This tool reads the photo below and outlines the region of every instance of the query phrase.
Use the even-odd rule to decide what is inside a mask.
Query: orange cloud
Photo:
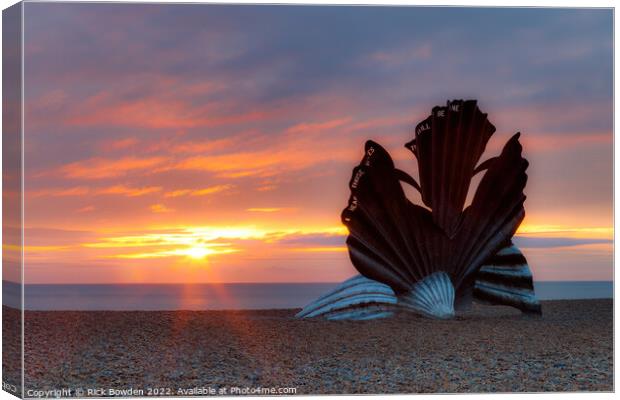
[[[119,159],[108,159],[99,157],[68,164],[60,168],[61,173],[67,178],[82,179],[97,179],[118,177],[125,175],[131,171],[141,171],[155,167],[163,163],[168,159],[161,157],[139,158],[135,157],[126,157]]]
[[[166,197],[177,197],[189,195],[192,191],[192,189],[182,189],[180,190],[176,190],[167,192],[163,195]]]
[[[54,197],[77,196],[81,196],[86,195],[90,192],[90,188],[81,186],[79,187],[68,188],[50,189],[45,189],[34,191],[28,193],[29,196],[38,197],[43,197],[50,196]]]
[[[71,125],[116,125],[136,127],[163,128],[179,128],[196,126],[197,121],[188,114],[188,108],[182,101],[153,98],[145,98],[132,101],[120,102],[115,102],[108,93],[102,92],[86,101],[80,112],[67,118],[66,122]]]
[[[113,186],[100,188],[91,188],[82,186],[65,189],[44,189],[31,192],[27,195],[35,197],[43,197],[47,196],[54,197],[81,196],[92,195],[114,195],[116,194],[131,197],[141,196],[161,191],[162,188],[158,186],[144,187],[138,188],[121,185],[117,185]]]
[[[250,176],[267,176],[270,168],[278,165],[284,165],[275,156],[263,151],[254,152],[232,153],[228,154],[211,156],[198,156],[185,159],[179,162],[169,169],[188,170],[200,170],[214,172],[218,172],[220,177],[235,178]]]
[[[190,102],[184,100],[163,98],[159,96],[145,97],[135,100],[127,101],[119,101],[113,98],[110,93],[104,91],[86,100],[80,108],[65,118],[64,122],[70,125],[84,126],[101,125],[106,126],[110,125],[143,128],[171,128],[175,129],[214,126],[263,120],[275,114],[277,110],[265,108],[250,109],[237,113],[227,114],[222,110],[226,108],[239,109],[234,104],[210,103],[206,105],[196,106]]]
[[[120,254],[110,256],[110,258],[127,259],[141,259],[160,258],[177,257],[182,256],[187,258],[200,260],[208,256],[235,253],[239,250],[232,248],[219,248],[222,246],[227,244],[208,245],[202,245],[173,250],[157,250],[149,252],[136,253]]]
[[[347,252],[348,248],[345,246],[322,246],[320,247],[306,247],[290,248],[289,251],[299,252],[316,253],[322,253],[343,252]]]
[[[310,252],[327,252],[342,251],[342,246],[327,245],[327,246],[316,245],[317,237],[322,241],[326,238],[341,237],[346,228],[342,227],[327,227],[310,229],[306,232],[297,230],[283,230],[275,228],[251,226],[201,226],[167,230],[160,232],[150,232],[139,235],[120,235],[104,237],[94,243],[85,243],[81,246],[94,252],[99,251],[100,257],[105,258],[145,259],[165,257],[179,257],[202,258],[206,256],[251,251],[259,249],[284,252],[289,251],[304,251],[303,248]],[[287,241],[295,246],[291,248],[286,246],[280,247],[280,241]],[[158,210],[167,208],[161,204],[157,204],[151,207]]]
[[[220,150],[228,148],[237,143],[238,139],[234,137],[230,138],[225,138],[213,140],[203,141],[189,141],[177,144],[172,147],[170,151],[174,153],[204,153],[210,151]]]
[[[135,197],[157,192],[161,191],[161,187],[157,186],[138,188],[134,188],[121,185],[117,185],[107,188],[102,189],[96,192],[102,194],[119,194],[124,195],[130,197]]]
[[[154,204],[149,207],[152,212],[157,213],[166,213],[173,212],[174,210],[169,208],[166,206],[162,204]]]
[[[245,210],[251,212],[269,212],[267,213],[273,212],[277,212],[283,209],[279,208],[249,208]]]
[[[221,184],[223,185],[218,185],[201,189],[183,189],[171,191],[165,193],[165,197],[195,196],[204,196],[226,191],[234,187],[234,185],[230,184]]]
[[[224,191],[231,189],[235,185],[227,184],[223,184],[225,185],[220,185],[192,191],[189,195],[196,196],[203,196],[212,194]]]
[[[245,131],[230,137],[199,141],[179,141],[181,136],[177,135],[157,143],[143,143],[145,151],[156,151],[169,155],[143,158],[127,157],[119,159],[97,158],[76,162],[62,167],[61,171],[66,177],[80,179],[93,179],[110,178],[125,175],[131,171],[163,172],[173,170],[190,170],[215,172],[218,177],[234,179],[248,177],[272,177],[284,171],[299,170],[323,161],[343,160],[354,161],[351,144],[352,134],[357,130],[381,126],[386,127],[402,122],[402,116],[353,122],[351,117],[342,117],[324,121],[302,123],[289,127],[279,136],[277,141],[267,140],[266,134],[256,131]],[[136,145],[136,139],[129,138],[111,142],[110,148],[120,148]],[[185,191],[169,192],[168,197],[173,197],[192,194]],[[275,185],[269,184],[260,186],[259,191],[273,190]],[[318,142],[330,151],[315,151]],[[202,154],[183,158],[183,154],[197,154]],[[225,153],[204,155],[216,151]],[[336,131],[347,135],[335,135]]]
[[[332,130],[342,128],[351,119],[341,118],[335,120],[313,124],[305,123],[291,127],[276,141],[270,142],[261,148],[255,146],[256,150],[239,150],[224,154],[195,156],[180,160],[175,164],[162,166],[158,171],[175,170],[184,170],[207,171],[216,173],[218,177],[227,178],[261,177],[265,178],[274,176],[283,171],[289,171],[302,169],[320,162],[340,160],[354,161],[358,154],[351,151],[350,137],[335,135]],[[321,148],[328,148],[330,151],[318,151],[316,146],[320,143]]]

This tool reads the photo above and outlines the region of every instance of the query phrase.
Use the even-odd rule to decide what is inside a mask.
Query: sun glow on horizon
[[[108,229],[89,232],[89,241],[77,242],[53,241],[48,235],[45,242],[32,243],[24,247],[25,255],[30,262],[44,263],[74,253],[80,261],[67,268],[106,265],[107,271],[99,279],[103,282],[198,282],[259,282],[276,280],[305,281],[308,269],[323,268],[323,275],[334,281],[343,279],[354,271],[347,254],[346,238],[348,232],[345,226],[297,224],[301,228],[295,229],[286,226],[287,221],[275,220],[270,223],[265,222],[242,225],[152,226],[133,226],[126,229]],[[561,250],[562,254],[594,254],[598,257],[606,257],[613,248],[607,243],[580,243],[579,239],[602,239],[613,238],[613,228],[558,225],[523,224],[516,235],[529,240],[528,254],[539,256],[540,250],[532,239],[557,238],[573,238],[576,242]],[[282,277],[269,272],[273,265],[283,265],[292,270],[297,262],[300,267]],[[549,273],[548,268],[538,274],[548,279]],[[558,249],[545,250],[544,254],[557,254]],[[534,257],[535,265],[546,265]],[[607,276],[598,272],[597,278],[603,279]],[[552,242],[560,248],[564,242]],[[540,244],[547,246],[550,242],[543,240]]]
[[[151,232],[143,234],[111,236],[103,237],[97,241],[83,244],[84,248],[96,249],[104,253],[103,258],[128,259],[146,259],[170,257],[183,257],[195,260],[199,260],[221,255],[243,252],[250,246],[267,246],[277,244],[281,241],[306,235],[339,236],[347,233],[346,228],[342,227],[330,227],[310,229],[286,229],[259,227],[252,225],[245,226],[229,226],[223,227],[205,226],[161,229],[161,232]],[[327,247],[319,248],[314,246],[307,251],[334,251],[334,248]],[[293,247],[290,251],[300,251],[299,247]]]
[[[123,254],[116,254],[108,256],[108,258],[125,259],[146,259],[155,258],[178,257],[183,257],[196,260],[206,259],[209,256],[235,253],[241,250],[234,248],[221,248],[217,243],[212,245],[199,245],[171,250],[161,250],[163,251],[154,250],[150,252],[133,253]],[[222,247],[229,245],[227,244],[222,244]]]
[[[52,253],[72,251],[80,247],[94,259],[125,259],[129,260],[171,258],[198,260],[237,253],[253,254],[298,253],[332,253],[346,252],[345,237],[349,234],[345,226],[322,226],[299,228],[289,228],[254,224],[234,226],[195,226],[144,228],[144,234],[127,231],[101,231],[97,233],[98,239],[84,243],[53,245],[31,245],[23,247],[29,257],[46,258]],[[580,239],[614,239],[614,227],[594,227],[524,224],[518,228],[516,236],[541,237],[562,237]],[[335,237],[343,238],[340,243]]]

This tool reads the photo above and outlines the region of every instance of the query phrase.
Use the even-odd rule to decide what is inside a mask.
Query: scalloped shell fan
[[[321,299],[323,311],[317,312],[317,301],[308,305],[298,316],[343,315],[348,319],[383,317],[398,309],[406,309],[437,318],[451,318],[456,307],[466,306],[474,299],[493,304],[511,305],[525,312],[540,313],[540,305],[533,292],[532,276],[524,257],[510,241],[525,215],[524,207],[527,161],[523,158],[518,132],[506,143],[500,155],[479,163],[487,143],[496,129],[478,107],[476,101],[450,100],[445,107],[434,107],[430,116],[416,126],[414,139],[406,144],[417,160],[420,182],[397,168],[384,148],[372,141],[366,142],[364,159],[353,171],[349,185],[351,193],[347,207],[342,211],[342,222],[348,227],[349,235],[346,241],[352,263],[362,276],[353,287],[348,281]],[[409,184],[419,191],[425,207],[413,203],[406,197],[401,183]],[[473,175],[485,172],[475,192],[471,205],[464,208]],[[376,293],[386,293],[386,287],[392,293],[388,301]]]

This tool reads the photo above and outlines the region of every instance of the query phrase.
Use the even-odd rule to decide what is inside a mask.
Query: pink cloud
[[[424,44],[406,47],[406,46],[397,48],[399,49],[388,51],[379,51],[371,54],[370,58],[374,61],[390,66],[394,66],[410,62],[430,59],[432,56],[432,46],[429,42]]]
[[[102,146],[104,151],[117,150],[123,150],[134,147],[139,143],[138,139],[132,137],[124,138],[106,143]]]
[[[345,117],[323,122],[303,123],[298,124],[288,128],[286,132],[289,134],[308,133],[315,133],[343,126],[351,121],[351,117]]]
[[[572,134],[567,134],[563,135],[559,134],[527,134],[523,135],[521,141],[528,150],[537,151],[554,151],[569,148],[586,146],[596,144],[613,144],[613,136],[612,132],[598,132],[596,133]]]
[[[101,92],[88,99],[72,113],[65,116],[64,123],[73,126],[119,126],[139,128],[162,128],[177,129],[216,126],[251,122],[263,120],[276,114],[277,110],[265,107],[257,107],[229,113],[225,109],[239,110],[240,105],[209,102],[205,105],[196,106],[182,97],[171,98],[163,96],[145,96],[136,100],[124,101],[115,99],[107,92]]]
[[[97,209],[95,207],[91,205],[92,206],[87,206],[80,208],[75,211],[78,213],[82,213],[91,212]]]

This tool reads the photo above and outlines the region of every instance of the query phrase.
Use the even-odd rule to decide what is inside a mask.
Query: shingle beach
[[[475,306],[473,310],[449,321],[431,320],[408,314],[385,320],[346,322],[294,319],[295,310],[239,311],[103,312],[25,312],[26,390],[32,395],[46,396],[45,391],[66,388],[85,396],[108,395],[156,394],[153,389],[163,390],[162,394],[180,395],[226,393],[237,390],[258,394],[282,394],[294,387],[296,394],[409,393],[583,391],[613,391],[613,304],[612,300],[543,301],[543,318],[525,317],[515,310],[502,307]],[[18,314],[13,310],[4,308],[5,319]]]

